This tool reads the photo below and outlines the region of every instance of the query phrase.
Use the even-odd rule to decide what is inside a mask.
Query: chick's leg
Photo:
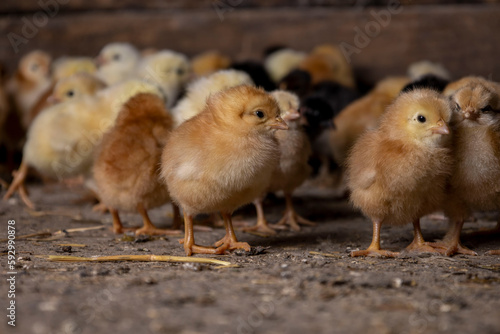
[[[174,230],[160,229],[155,226],[151,221],[148,216],[147,211],[142,203],[138,203],[137,210],[143,218],[143,227],[136,230],[135,234],[138,235],[177,235],[182,232],[179,230]]]
[[[373,220],[373,232],[372,241],[369,247],[365,250],[355,251],[351,252],[351,257],[364,256],[380,256],[395,257],[400,254],[397,252],[393,252],[385,250],[381,250],[380,245],[380,230],[382,222],[383,221]]]
[[[29,196],[25,186],[24,182],[27,176],[28,170],[28,165],[24,162],[22,162],[18,170],[13,172],[14,179],[11,184],[3,198],[3,200],[7,200],[17,191],[19,191],[19,194],[22,200],[27,207],[33,210],[36,208],[29,198]]]
[[[414,232],[414,238],[412,242],[409,246],[406,247],[405,252],[410,253],[439,253],[434,248],[428,245],[427,244],[424,239],[421,230],[420,224],[420,220],[418,219],[413,222]]]
[[[226,231],[226,235],[222,239],[215,243],[215,246],[219,247],[225,250],[243,249],[246,251],[250,251],[251,249],[250,245],[245,242],[238,242],[232,225],[231,218],[231,214],[222,212],[224,213],[221,213],[223,218]]]
[[[294,208],[293,203],[292,197],[291,193],[285,193],[286,207],[285,211],[284,216],[274,227],[279,227],[288,224],[293,231],[300,231],[300,224],[312,226],[316,225],[315,223],[308,220],[304,218],[297,214]]]
[[[460,236],[464,222],[464,219],[455,220],[455,223],[451,223],[447,232],[444,238],[440,241],[427,244],[434,248],[440,253],[444,255],[449,256],[456,254],[475,255],[476,257],[477,253],[473,251],[462,245],[460,240]]]
[[[180,243],[183,244],[186,255],[190,257],[193,253],[208,254],[224,254],[225,248],[218,248],[199,246],[194,243],[193,220],[193,216],[184,212],[184,216],[185,234],[184,239],[179,240]]]
[[[256,209],[257,215],[257,221],[256,225],[249,227],[244,227],[240,229],[243,231],[253,231],[260,232],[267,235],[275,235],[276,231],[270,227],[265,217],[263,209],[263,198],[256,198],[253,203]]]

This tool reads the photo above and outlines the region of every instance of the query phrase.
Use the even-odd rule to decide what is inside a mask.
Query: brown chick
[[[162,151],[172,128],[173,122],[164,105],[163,99],[156,95],[147,93],[141,93],[133,97],[124,105],[117,118],[115,124],[104,136],[97,153],[93,169],[94,177],[101,201],[109,208],[113,218],[113,229],[115,233],[123,233],[124,229],[119,218],[118,210],[133,211],[139,212],[143,219],[143,227],[136,230],[136,234],[148,234],[152,235],[163,234],[177,234],[181,231],[164,230],[156,228],[148,217],[147,210],[167,203],[170,199],[167,188],[159,178],[159,167]],[[178,209],[174,204],[174,226],[179,226],[181,222]]]
[[[276,134],[280,149],[280,157],[279,162],[275,169],[267,190],[269,192],[274,192],[283,191],[286,202],[286,208],[284,216],[276,225],[281,226],[288,224],[293,231],[300,231],[299,223],[309,225],[315,224],[302,217],[297,214],[293,206],[292,195],[293,191],[303,183],[307,179],[311,172],[308,160],[311,154],[311,149],[309,140],[302,127],[300,118],[299,107],[300,102],[298,97],[292,93],[280,90],[270,92],[278,103],[282,119],[288,124],[289,131],[277,131]],[[248,231],[258,231],[267,234],[275,234],[276,232],[269,225],[264,215],[263,206],[263,197],[262,196],[253,201],[257,211],[257,224],[251,227],[242,229]]]
[[[469,217],[475,210],[498,210],[500,206],[499,184],[500,180],[500,85],[478,77],[467,77],[449,85],[446,92],[453,92],[450,98],[454,107],[454,119],[455,127],[453,145],[453,151],[455,163],[449,186],[449,197],[443,210],[451,223],[444,240],[431,244],[442,253],[449,256],[457,253],[471,255],[477,255],[476,253],[462,245],[460,241],[460,235],[465,218]],[[500,229],[500,219],[499,221],[495,230]]]
[[[350,104],[337,115],[334,119],[335,128],[329,131],[330,139],[330,144],[335,161],[341,166],[343,166],[350,150],[356,141],[365,131],[377,128],[380,118],[385,111],[388,105],[392,103],[399,94],[401,90],[410,80],[405,77],[389,77],[379,82],[372,91],[365,96],[357,100]]]
[[[216,50],[212,50],[200,54],[195,57],[191,60],[191,64],[193,72],[196,76],[201,77],[209,75],[220,70],[227,69],[231,64],[231,59],[223,54]]]
[[[239,207],[252,201],[263,193],[269,184],[271,176],[277,164],[279,155],[279,146],[274,133],[276,129],[287,129],[286,124],[279,115],[279,108],[275,100],[263,90],[250,86],[241,85],[222,91],[210,96],[204,110],[199,114],[183,123],[173,131],[163,152],[161,174],[167,185],[173,200],[181,206],[184,212],[185,236],[183,241],[185,251],[188,256],[194,253],[221,254],[227,250],[240,249],[250,250],[248,243],[238,242],[232,226],[231,213]],[[216,248],[195,245],[193,231],[193,216],[200,213],[212,213],[220,212],[224,220],[227,235],[215,244]]]
[[[47,91],[51,84],[50,74],[51,56],[43,51],[35,50],[21,58],[17,71],[13,77],[9,81],[8,86],[8,93],[12,95],[14,103],[24,129],[27,129],[29,125],[29,115],[30,111],[45,91]]]
[[[351,256],[382,255],[395,257],[398,253],[380,249],[380,229],[382,224],[399,225],[412,222],[414,226],[414,240],[405,250],[413,252],[435,252],[432,247],[425,245],[420,229],[419,218],[440,208],[444,199],[446,182],[452,167],[448,122],[451,116],[451,110],[448,102],[436,92],[429,90],[416,90],[400,95],[388,109],[382,118],[378,129],[366,133],[356,143],[348,159],[348,185],[351,191],[351,202],[373,221],[373,237],[371,245],[365,250],[351,252]]]
[[[299,64],[298,68],[306,71],[311,75],[312,85],[316,84],[322,81],[334,81],[350,88],[356,88],[355,79],[351,68],[340,49],[336,46],[328,44],[316,46],[305,59]]]

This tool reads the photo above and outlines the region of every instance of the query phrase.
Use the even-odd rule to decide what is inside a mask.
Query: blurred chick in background
[[[188,85],[185,96],[181,99],[173,109],[172,112],[174,119],[175,126],[178,126],[184,122],[200,113],[206,106],[206,102],[209,96],[225,89],[241,85],[253,85],[253,82],[249,75],[244,72],[230,69],[216,72],[206,77],[200,78]]]
[[[280,116],[288,125],[288,131],[277,131],[276,135],[279,145],[280,153],[279,160],[269,184],[266,192],[274,192],[283,191],[286,203],[286,209],[283,217],[277,224],[277,226],[283,226],[288,224],[293,231],[300,231],[299,223],[307,225],[313,225],[315,224],[297,214],[294,208],[292,198],[293,191],[298,187],[309,177],[311,170],[308,164],[308,160],[311,153],[310,143],[306,135],[303,130],[300,120],[299,105],[299,99],[295,94],[278,90],[271,92],[272,97],[277,101],[280,111]],[[269,225],[264,215],[263,204],[263,195],[254,200],[254,204],[257,210],[257,224],[252,227],[242,229],[246,231],[256,231],[268,234],[274,234],[276,233]]]
[[[7,192],[4,196],[4,200],[8,199],[15,192],[19,190],[23,202],[30,208],[35,208],[27,194],[24,183],[29,167],[33,167],[44,176],[61,180],[67,178],[74,177],[82,174],[89,179],[91,178],[90,172],[93,161],[95,147],[99,144],[103,135],[113,124],[124,103],[138,93],[152,93],[162,97],[163,95],[157,86],[138,80],[130,80],[102,90],[93,96],[86,95],[53,105],[39,115],[32,124],[27,134],[27,140],[23,149],[23,160]],[[87,185],[92,188],[92,182]]]
[[[14,107],[18,113],[23,127],[26,130],[29,126],[30,112],[44,92],[48,90],[51,84],[51,67],[52,57],[47,53],[40,50],[35,50],[22,57],[20,61],[16,72],[7,84],[7,93],[13,97]]]
[[[478,255],[461,244],[460,235],[465,219],[477,210],[498,210],[500,206],[499,184],[500,176],[500,85],[479,77],[468,77],[458,81],[463,86],[457,87],[456,83],[449,84],[453,87],[446,90],[454,92],[450,97],[455,110],[454,117],[455,129],[453,151],[455,162],[453,173],[449,182],[449,196],[444,207],[444,212],[451,222],[444,240],[431,244],[442,253],[448,256],[458,253],[472,255]],[[494,232],[500,230],[500,219]]]
[[[171,108],[176,103],[178,98],[183,91],[191,75],[191,68],[188,58],[183,54],[169,50],[162,50],[145,57],[140,61],[135,72],[135,77],[148,81],[161,87],[167,99],[167,108]]]
[[[93,173],[101,202],[109,208],[113,218],[113,230],[116,234],[125,232],[118,213],[119,210],[139,212],[143,219],[143,227],[135,231],[136,235],[145,234],[151,235],[168,234],[177,234],[181,232],[156,228],[149,218],[147,210],[167,203],[170,199],[167,188],[159,178],[159,168],[162,152],[173,125],[172,118],[165,108],[163,99],[157,95],[148,93],[142,93],[134,96],[124,105],[117,118],[114,126],[104,135],[101,143],[98,148],[93,169]],[[174,204],[174,226],[178,228],[181,224],[179,210]]]
[[[231,66],[232,69],[242,71],[247,73],[251,78],[254,83],[256,87],[261,87],[267,91],[271,91],[276,89],[276,85],[271,79],[269,75],[264,67],[260,62],[250,61],[246,61],[242,62],[233,63]]]
[[[220,70],[226,69],[230,66],[232,61],[229,57],[224,55],[216,50],[209,50],[198,55],[194,57],[191,61],[191,65],[193,72],[197,77],[201,77],[209,75]]]
[[[98,67],[97,76],[108,85],[112,85],[123,81],[130,78],[133,74],[141,56],[140,52],[132,45],[128,43],[111,43],[102,48],[96,59],[96,62]]]
[[[275,137],[275,129],[287,129],[286,124],[279,115],[279,108],[275,100],[263,90],[250,86],[240,85],[210,96],[204,109],[201,113],[185,122],[172,132],[162,155],[162,177],[166,182],[172,198],[183,208],[185,228],[184,249],[188,256],[194,253],[223,254],[226,250],[240,249],[251,250],[247,243],[237,241],[231,222],[231,213],[239,207],[254,200],[266,190],[279,158],[279,145]],[[193,216],[200,213],[212,213],[221,211],[227,235],[215,244],[216,248],[199,246],[195,244],[193,232]]]
[[[441,208],[446,195],[445,186],[452,169],[451,140],[447,124],[450,120],[452,111],[447,100],[434,91],[428,90],[416,90],[399,96],[382,117],[379,128],[366,133],[356,142],[347,162],[348,170],[348,185],[351,192],[351,202],[373,221],[373,236],[371,245],[365,250],[351,252],[352,256],[380,255],[393,257],[399,253],[380,249],[380,229],[382,224],[399,225],[412,222],[414,227],[414,240],[405,250],[411,252],[436,252],[425,243],[420,230],[420,218]]]
[[[295,69],[298,68],[299,64],[305,59],[306,55],[304,52],[294,50],[288,48],[284,48],[273,52],[266,57],[264,61],[264,66],[269,75],[273,81],[277,84],[288,74]]]

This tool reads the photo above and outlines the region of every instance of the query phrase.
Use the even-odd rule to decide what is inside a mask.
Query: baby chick
[[[13,77],[9,81],[7,85],[7,91],[12,97],[17,111],[21,120],[23,126],[26,130],[29,125],[29,113],[40,97],[51,85],[50,71],[50,67],[52,60],[50,55],[40,50],[35,50],[21,58],[17,71]]]
[[[124,103],[137,93],[152,93],[164,97],[159,88],[146,82],[135,80],[130,80],[102,90],[93,96],[84,95],[80,98],[75,98],[54,105],[48,108],[36,118],[29,129],[26,142],[23,149],[23,160],[7,192],[4,196],[4,201],[18,190],[24,203],[31,208],[35,208],[27,195],[24,183],[29,167],[33,167],[45,176],[62,180],[66,178],[77,176],[82,174],[89,177],[93,161],[95,147],[99,144],[103,135],[113,124]]]
[[[148,81],[161,87],[167,99],[167,108],[171,108],[176,103],[179,96],[183,91],[188,80],[190,78],[191,72],[190,64],[188,58],[183,54],[168,50],[163,50],[145,57],[140,61],[136,70],[136,77],[140,79]]]
[[[209,75],[220,70],[226,69],[230,66],[231,62],[230,58],[222,54],[216,50],[212,50],[205,52],[198,55],[191,60],[191,65],[193,72],[197,77],[201,77]]]
[[[380,255],[396,257],[397,253],[380,249],[380,229],[382,224],[399,225],[413,222],[415,235],[413,242],[407,247],[407,251],[418,252],[435,252],[432,247],[425,245],[420,229],[420,217],[440,209],[445,196],[446,181],[451,172],[452,162],[448,123],[451,117],[451,109],[447,100],[434,91],[428,90],[418,90],[400,95],[383,115],[378,129],[366,133],[356,142],[348,160],[348,185],[351,191],[351,202],[373,221],[373,237],[371,245],[365,250],[351,252],[352,256]]]
[[[294,49],[285,48],[273,52],[267,56],[264,62],[264,65],[272,80],[276,83],[280,82],[283,78],[293,70],[297,68],[299,64],[303,61],[306,56],[304,52],[293,50]]]
[[[254,61],[244,61],[242,62],[233,63],[231,66],[232,69],[242,71],[247,73],[251,78],[254,83],[256,87],[261,87],[267,91],[271,91],[276,89],[276,84],[272,80],[267,72],[265,68],[260,62]]]
[[[222,90],[244,84],[249,85],[253,85],[253,82],[249,75],[244,72],[230,69],[231,70],[222,70],[205,77],[199,79],[191,83],[187,88],[185,97],[179,101],[177,105],[173,108],[172,112],[174,119],[175,125],[178,126],[189,119],[200,113],[206,107],[206,101],[212,93],[214,94]]]
[[[158,168],[163,148],[172,128],[173,122],[164,105],[164,100],[157,95],[142,93],[134,96],[126,103],[120,112],[113,127],[104,135],[97,152],[93,169],[94,178],[98,189],[98,194],[102,203],[108,207],[113,217],[113,229],[115,233],[123,233],[124,230],[119,217],[118,210],[138,211],[143,218],[143,227],[136,230],[136,234],[147,234],[151,235],[164,234],[177,234],[181,231],[171,231],[156,228],[150,220],[146,210],[166,204],[170,199],[167,188],[164,183],[160,181]],[[180,225],[178,208],[174,205],[175,227]]]
[[[71,76],[78,73],[95,74],[97,71],[97,67],[93,59],[89,57],[62,57],[55,60],[52,65],[52,78],[55,83],[60,80]]]
[[[289,131],[276,131],[276,137],[279,143],[280,153],[279,162],[275,169],[269,185],[267,191],[272,192],[283,191],[286,202],[286,208],[284,216],[277,224],[277,226],[288,224],[293,231],[300,231],[299,223],[309,225],[314,225],[314,224],[296,213],[293,206],[292,195],[293,191],[303,183],[308,177],[311,171],[308,161],[311,151],[310,143],[302,127],[300,120],[299,105],[299,98],[294,94],[284,91],[277,90],[270,93],[276,100],[280,109],[280,115],[289,127]],[[257,224],[249,228],[243,230],[258,231],[268,234],[275,234],[275,232],[268,224],[263,213],[262,202],[264,198],[260,197],[254,201],[257,211]]]
[[[463,85],[459,89],[454,82],[453,93],[450,98],[455,108],[454,119],[455,126],[453,148],[455,163],[449,183],[449,197],[443,210],[450,221],[449,230],[442,241],[432,244],[441,252],[448,256],[458,253],[472,255],[477,254],[460,243],[460,235],[465,218],[469,217],[474,210],[498,210],[500,206],[500,198],[498,185],[500,181],[500,122],[500,85],[496,83],[477,77],[469,77],[458,81]]]
[[[279,108],[275,100],[263,90],[250,86],[240,85],[210,96],[203,111],[174,130],[171,135],[163,152],[161,175],[166,182],[172,199],[182,207],[184,214],[185,229],[184,248],[188,256],[194,253],[223,254],[225,250],[240,249],[251,250],[247,243],[237,241],[231,222],[231,213],[239,207],[252,201],[265,191],[278,161],[279,153],[279,145],[275,137],[275,130],[289,128],[279,115]],[[195,245],[193,233],[193,216],[200,213],[212,213],[221,211],[226,230],[226,236],[215,244],[217,248]]]
[[[130,78],[133,74],[140,59],[140,52],[132,45],[128,43],[112,43],[105,46],[100,52],[96,60],[98,67],[97,76],[107,84],[112,85]]]

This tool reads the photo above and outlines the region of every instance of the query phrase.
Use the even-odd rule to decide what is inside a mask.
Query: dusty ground
[[[265,252],[259,255],[233,254],[216,257],[240,266],[236,268],[216,269],[210,265],[147,262],[139,263],[52,263],[38,255],[68,255],[81,256],[129,254],[184,255],[176,237],[136,240],[113,235],[109,229],[70,233],[62,238],[51,241],[18,240],[16,246],[18,260],[16,290],[17,319],[15,329],[7,326],[4,314],[0,333],[66,334],[133,333],[418,333],[500,333],[500,257],[481,255],[489,249],[500,248],[499,237],[464,237],[464,243],[478,252],[479,256],[383,258],[350,258],[347,251],[368,246],[371,238],[371,224],[344,201],[336,201],[331,193],[306,187],[296,199],[298,211],[319,224],[315,227],[306,227],[299,233],[281,232],[275,237],[265,238],[239,232],[240,239],[253,245],[265,247]],[[110,216],[91,213],[91,204],[71,204],[82,195],[57,187],[44,188],[36,185],[31,196],[40,209],[68,214],[35,217],[29,214],[19,201],[0,202],[1,238],[7,237],[6,223],[10,219],[16,219],[17,236],[48,230],[53,231],[105,224],[110,227]],[[397,250],[404,248],[412,238],[411,225],[401,228],[384,228],[382,236],[385,248]],[[424,235],[430,240],[441,236],[446,227],[444,222],[423,220]],[[210,245],[224,235],[223,230],[218,228],[210,232],[196,232],[197,243]],[[466,224],[465,233],[481,228],[494,226],[495,215],[482,214],[477,223]],[[276,222],[283,209],[283,200],[279,198],[267,204],[267,217]],[[170,226],[169,206],[152,211],[152,219],[161,226]],[[8,285],[3,278],[0,282],[1,312],[6,314]],[[0,243],[2,278],[7,271],[6,242]],[[132,226],[140,223],[140,217],[132,215],[123,215],[123,220]],[[253,220],[253,208],[248,208],[236,214]],[[84,244],[69,251],[60,244]],[[329,253],[334,257],[315,255],[309,252]]]

